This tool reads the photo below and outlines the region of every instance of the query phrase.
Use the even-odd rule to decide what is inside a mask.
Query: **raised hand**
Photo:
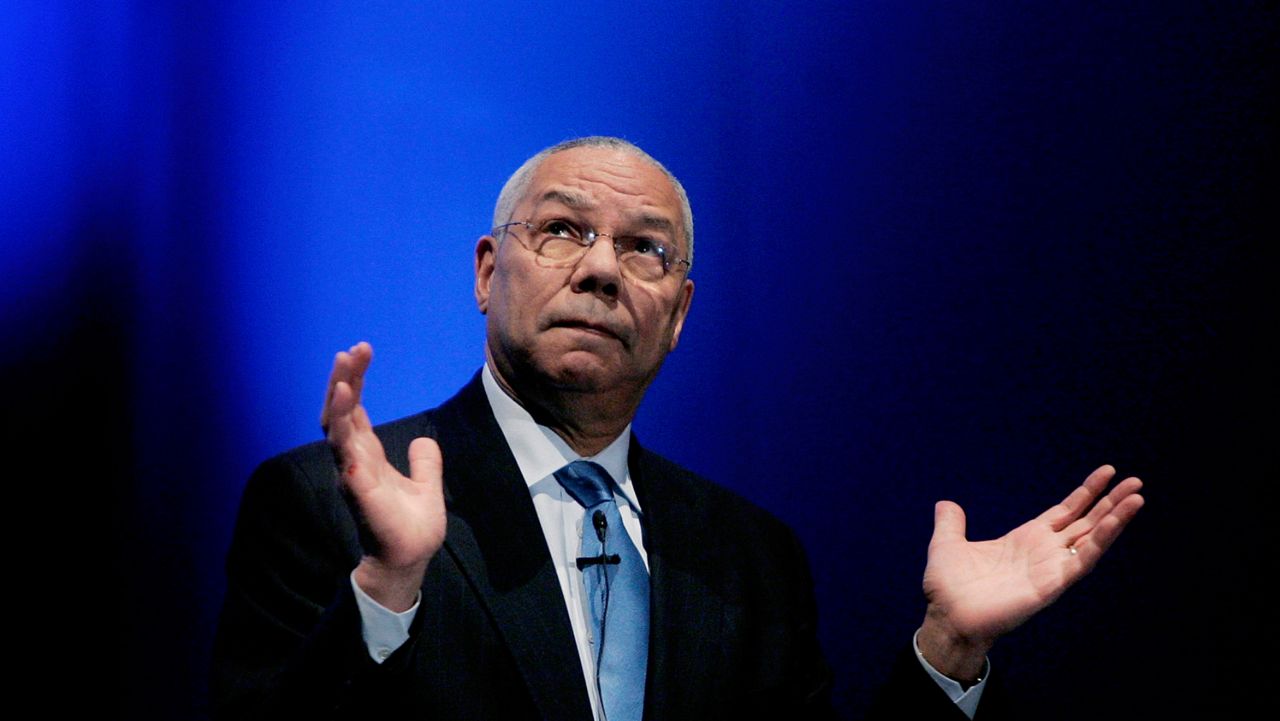
[[[930,544],[923,586],[929,605],[918,639],[922,653],[936,669],[959,680],[974,680],[981,672],[986,652],[998,637],[1013,629],[1058,598],[1070,586],[1090,571],[1142,506],[1141,481],[1131,476],[1114,487],[1105,497],[1099,498],[1115,474],[1114,468],[1105,464],[1090,474],[1083,484],[1058,504],[998,539],[979,542],[965,540],[965,512],[955,503],[941,500],[935,508],[935,530]]]
[[[365,374],[373,357],[370,344],[362,342],[336,355],[320,420],[338,464],[342,483],[369,531],[363,560],[356,570],[356,581],[367,594],[392,611],[407,610],[414,602],[428,563],[445,540],[446,518],[442,492],[442,458],[435,440],[417,437],[409,447],[410,477],[405,477],[389,462],[360,400]]]

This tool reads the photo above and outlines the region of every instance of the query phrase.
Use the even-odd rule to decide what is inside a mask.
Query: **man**
[[[487,321],[484,369],[452,400],[432,411],[374,428],[359,401],[373,349],[362,343],[336,356],[322,416],[328,444],[312,444],[266,462],[250,480],[228,563],[230,584],[215,652],[215,693],[220,713],[236,717],[375,717],[627,719],[733,715],[829,716],[829,675],[818,648],[811,584],[803,554],[791,532],[755,506],[645,450],[630,437],[630,422],[664,358],[678,343],[692,298],[693,219],[682,187],[659,163],[628,142],[587,137],[540,152],[512,176],[500,196],[491,233],[480,238],[475,251],[475,298]],[[981,694],[986,652],[997,637],[1023,622],[1089,570],[1142,505],[1138,479],[1127,479],[1098,501],[1114,472],[1105,465],[1058,505],[997,541],[968,543],[959,506],[939,502],[924,584],[929,607],[916,639],[919,656],[897,666],[881,701],[887,712],[965,719]]]

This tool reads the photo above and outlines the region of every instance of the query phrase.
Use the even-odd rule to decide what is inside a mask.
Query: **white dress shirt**
[[[619,488],[615,496],[624,527],[648,567],[647,553],[642,542],[639,508],[627,464],[631,435],[630,425],[598,455],[584,458],[576,453],[551,429],[537,424],[529,413],[498,386],[487,363],[481,374],[486,397],[530,493],[560,583],[579,654],[585,683],[596,720],[603,716],[595,681],[595,658],[588,608],[576,566],[586,510],[567,494],[552,474],[577,459],[592,461],[606,469]],[[362,633],[372,659],[379,664],[408,639],[408,629],[419,607],[417,603],[405,612],[395,613],[377,603],[356,584],[353,571],[351,581],[362,621]],[[928,673],[971,719],[974,714],[986,680],[965,691],[959,684],[933,669],[922,657],[916,645],[917,658]]]

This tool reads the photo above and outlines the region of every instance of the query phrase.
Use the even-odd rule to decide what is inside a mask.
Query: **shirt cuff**
[[[966,690],[962,687],[960,683],[944,675],[931,666],[920,651],[917,640],[919,629],[913,636],[913,648],[917,658],[924,669],[930,676],[966,716],[973,719],[990,673],[989,659],[984,659],[984,666],[981,678],[977,683]]]
[[[398,613],[384,607],[363,591],[355,579],[355,573],[353,570],[350,580],[361,619],[362,638],[373,661],[380,664],[384,661],[409,638],[408,630],[420,605],[421,597],[420,591],[413,605],[406,611]]]

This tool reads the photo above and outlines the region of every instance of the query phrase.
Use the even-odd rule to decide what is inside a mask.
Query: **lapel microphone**
[[[576,559],[576,565],[580,571],[591,565],[620,565],[620,555],[603,553],[607,530],[607,520],[603,510],[596,510],[592,516],[592,524],[602,547],[600,556],[590,557],[580,557]]]

